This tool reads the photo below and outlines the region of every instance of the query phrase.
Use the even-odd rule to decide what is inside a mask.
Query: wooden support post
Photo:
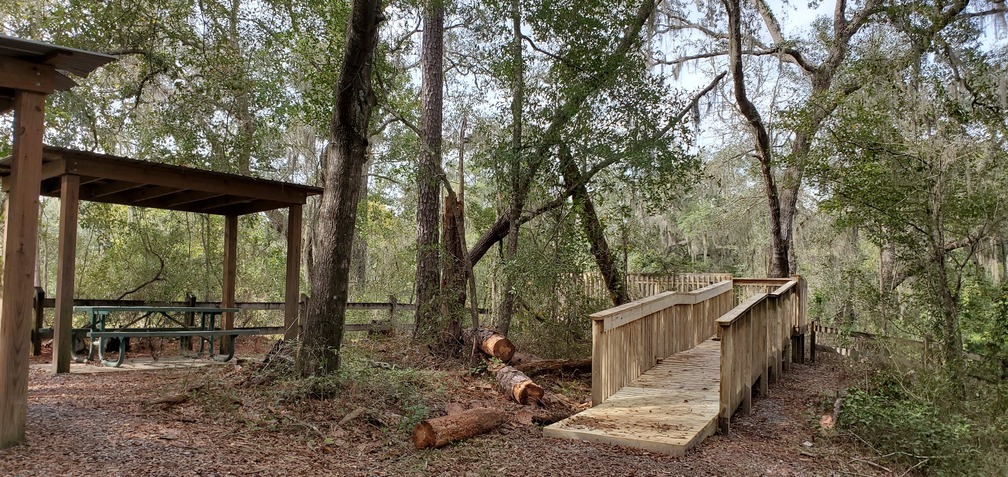
[[[285,289],[284,341],[295,339],[299,336],[298,315],[297,310],[300,287],[300,273],[302,230],[302,205],[298,204],[290,207],[288,213],[286,264]]]
[[[0,408],[0,449],[10,447],[24,441],[27,412],[27,392],[30,330],[33,308],[34,274],[38,240],[39,201],[44,125],[45,94],[17,90],[14,99],[13,144],[12,150],[9,194],[7,200],[6,225],[4,229],[2,284],[2,303],[0,307]]]
[[[52,364],[54,373],[68,373],[73,352],[72,338],[73,318],[73,305],[79,201],[79,175],[64,175],[61,179],[61,189],[57,281],[54,326],[53,357]]]
[[[235,307],[236,276],[237,268],[237,248],[238,216],[229,215],[225,217],[224,242],[224,260],[222,294],[222,307],[226,308]],[[221,329],[228,330],[234,328],[234,313],[223,313]],[[225,354],[231,352],[229,339],[221,337],[220,351]]]
[[[35,320],[32,332],[32,353],[35,357],[41,355],[41,346],[42,342],[41,331],[40,331],[44,324],[44,310],[45,290],[40,287],[35,287],[35,297],[34,306]]]

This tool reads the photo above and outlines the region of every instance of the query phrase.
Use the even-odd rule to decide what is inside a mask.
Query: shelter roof
[[[253,178],[239,175],[145,161],[110,155],[44,145],[40,195],[59,198],[61,191],[61,178],[66,175],[80,176],[80,200],[221,215],[241,215],[288,207],[306,202],[308,197],[321,194],[321,188],[285,182]],[[9,158],[0,161],[0,173],[6,191],[11,162]]]
[[[0,35],[0,82],[6,86],[0,88],[0,112],[7,111],[12,105],[13,91],[8,85],[21,84],[25,77],[25,71],[55,70],[51,76],[47,74],[45,82],[24,87],[24,89],[33,89],[40,86],[40,91],[47,93],[54,91],[66,90],[76,85],[75,81],[64,74],[64,72],[83,78],[99,67],[116,59],[116,57],[108,55],[34,41]]]

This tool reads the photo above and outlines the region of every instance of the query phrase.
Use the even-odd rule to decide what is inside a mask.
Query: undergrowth
[[[296,343],[281,344],[270,353],[270,357],[247,379],[263,392],[271,394],[276,402],[287,404],[294,408],[327,408],[344,415],[357,408],[365,408],[365,419],[394,432],[405,432],[431,415],[431,409],[443,407],[441,401],[446,394],[444,372],[424,366],[423,360],[415,360],[417,366],[411,366],[409,358],[397,359],[393,362],[384,361],[364,347],[344,346],[341,352],[341,367],[335,374],[324,376],[297,377],[292,369]],[[398,348],[393,342],[389,346]]]
[[[839,425],[845,434],[871,450],[886,465],[911,473],[931,475],[1008,475],[1008,417],[999,403],[1004,400],[1005,388],[1003,384],[968,378],[960,386],[951,382],[943,372],[921,369],[910,371],[884,368],[867,371],[868,379],[859,387],[849,389],[840,414]]]

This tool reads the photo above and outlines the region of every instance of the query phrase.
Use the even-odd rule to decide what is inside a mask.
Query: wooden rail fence
[[[397,311],[415,311],[417,305],[410,303],[399,303],[394,296],[390,296],[388,302],[348,302],[348,310],[365,311],[378,311],[387,310],[389,314],[388,321],[373,321],[369,323],[360,323],[346,324],[344,330],[348,332],[366,331],[371,332],[382,332],[391,330]],[[134,300],[88,299],[74,299],[73,306],[160,306],[169,307],[204,306],[221,307],[221,301],[196,301],[194,296],[185,301],[156,301]],[[44,328],[44,313],[46,308],[54,309],[56,299],[47,297],[44,289],[36,287],[36,295],[34,299],[34,320],[31,336],[33,354],[37,356],[41,354],[42,340],[52,338],[52,328]],[[236,302],[235,307],[245,311],[284,311],[285,302]],[[265,335],[276,334],[284,334],[284,327],[279,326],[271,327],[254,327]],[[309,297],[302,294],[299,303],[299,324],[304,315]],[[481,308],[481,314],[487,311]],[[84,330],[74,330],[79,332]]]
[[[731,279],[688,292],[669,291],[590,315],[593,323],[592,403],[597,405],[656,365],[661,360],[675,353],[691,349],[715,335],[715,321],[733,306],[733,291]]]
[[[807,289],[805,281],[799,277],[791,279],[737,279],[735,284],[758,290],[745,290],[747,298],[733,309],[716,320],[721,349],[720,412],[718,422],[719,429],[723,434],[728,432],[731,417],[737,409],[748,414],[751,408],[752,387],[758,383],[760,394],[766,395],[769,384],[776,382],[782,371],[788,369],[791,361],[798,356],[798,351],[790,355],[797,336],[804,343],[803,335],[806,327],[806,305]],[[769,292],[759,292],[758,287],[777,287]]]
[[[627,288],[630,298],[635,300],[670,291],[688,292],[717,283],[731,280],[733,275],[722,273],[691,273],[669,274],[635,274],[626,275]],[[609,292],[599,272],[589,272],[581,275],[581,279],[584,284],[585,295],[592,298],[609,299]]]

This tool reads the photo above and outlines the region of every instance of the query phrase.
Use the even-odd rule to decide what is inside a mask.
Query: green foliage
[[[942,475],[1003,475],[1008,469],[1008,418],[1004,404],[1008,391],[1003,381],[971,380],[966,392],[951,383],[941,370],[922,369],[903,371],[891,366],[875,369],[862,388],[851,388],[844,400],[839,421],[840,428],[860,445],[865,445],[888,465],[918,469],[927,474]],[[979,370],[971,368],[967,373],[972,376]]]
[[[851,389],[845,399],[840,421],[841,426],[868,444],[875,451],[893,461],[940,475],[983,475],[981,469],[975,466],[975,460],[980,453],[973,440],[974,430],[963,417],[944,415],[937,406],[916,400],[897,387],[898,383],[885,383],[871,393],[856,389]]]

